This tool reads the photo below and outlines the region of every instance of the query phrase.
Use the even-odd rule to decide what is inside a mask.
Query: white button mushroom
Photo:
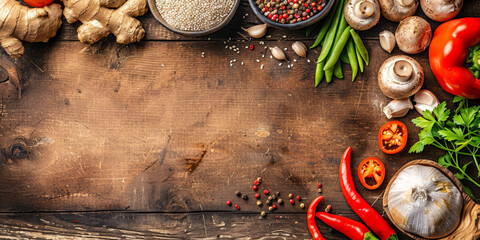
[[[345,6],[344,10],[345,18],[349,25],[353,28],[361,31],[369,29],[377,24],[379,20],[380,16],[380,9],[377,0],[348,0]]]
[[[396,30],[395,34],[396,42],[400,50],[406,53],[410,54],[414,54],[419,53],[425,50],[429,46],[432,36],[432,30],[428,22],[422,18],[417,16],[413,16],[405,19],[400,22]]]
[[[460,11],[463,5],[463,0],[420,0],[420,4],[423,11],[429,18],[435,21],[442,22],[448,21],[456,16]]]
[[[391,21],[398,22],[410,16],[414,15],[418,7],[418,0],[379,0],[379,2],[381,9],[382,16],[386,18]]]
[[[410,97],[420,90],[424,82],[424,74],[423,69],[417,61],[410,57],[403,55],[394,56],[386,60],[381,66],[378,73],[378,83],[381,90],[386,96],[395,99],[402,99]]]

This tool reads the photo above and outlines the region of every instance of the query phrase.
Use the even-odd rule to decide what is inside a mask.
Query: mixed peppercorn
[[[306,20],[323,10],[328,0],[257,0],[256,4],[263,14],[272,21],[284,24],[290,24]]]

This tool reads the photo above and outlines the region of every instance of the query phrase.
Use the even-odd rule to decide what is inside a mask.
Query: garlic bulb
[[[285,53],[278,47],[271,47],[269,48],[272,54],[272,56],[278,60],[287,60]]]
[[[256,25],[248,28],[246,29],[242,27],[243,30],[247,32],[250,37],[256,38],[260,38],[264,36],[266,34],[267,30],[267,24],[259,24],[261,25]]]
[[[402,117],[404,116],[414,107],[410,100],[410,98],[406,98],[404,99],[400,99],[391,101],[388,105],[383,108],[383,111],[387,118],[389,119],[393,117]]]
[[[439,105],[439,101],[438,99],[433,92],[430,91],[425,89],[421,90],[415,94],[414,99],[415,105],[415,109],[422,115],[423,111],[428,110],[432,113],[433,109]]]
[[[442,172],[435,168],[430,166],[417,165],[407,167],[401,171],[391,185],[388,194],[388,208],[391,214],[391,220],[399,227],[408,232],[427,238],[441,238],[451,233],[457,226],[460,220],[463,201],[462,195],[458,188]]]

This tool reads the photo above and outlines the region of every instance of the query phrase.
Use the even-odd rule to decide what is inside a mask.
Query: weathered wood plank
[[[150,12],[139,18],[146,30],[146,35],[145,40],[206,40],[210,38],[214,40],[231,38],[236,40],[243,39],[237,32],[244,33],[239,26],[250,26],[254,24],[260,24],[261,22],[254,14],[249,5],[247,0],[243,0],[235,17],[227,27],[216,33],[208,36],[195,38],[187,37],[174,33],[165,28],[155,20]],[[314,37],[305,37],[305,29],[289,31],[282,30],[273,28],[269,28],[268,35],[272,36],[261,40],[276,40],[281,39],[286,35],[286,39],[309,40]],[[379,24],[370,30],[361,32],[362,37],[366,39],[378,39],[378,33],[386,29],[395,32],[397,23],[390,22],[382,17]],[[78,23],[72,24],[68,24],[65,20],[59,32],[56,40],[77,40],[77,35],[76,30],[79,25]],[[458,17],[466,17],[479,16],[480,8],[475,1],[465,1],[464,6]],[[429,20],[419,7],[416,15],[420,16],[428,20],[434,29],[439,25],[439,23]]]
[[[43,239],[162,239],[299,239],[311,239],[307,226],[305,214],[271,213],[265,218],[259,219],[257,214],[212,212],[180,214],[139,213],[117,212],[83,213],[62,213],[10,214],[0,216],[0,238],[5,239],[15,238],[28,239],[38,238]],[[321,222],[317,222],[322,235],[327,239],[346,239],[341,233],[334,231]],[[353,214],[347,216],[359,220]],[[405,235],[400,235],[400,239],[406,239]]]
[[[261,187],[287,194],[291,192],[304,197],[306,203],[317,195],[316,182],[323,182],[326,203],[334,203],[341,213],[352,212],[343,199],[338,182],[338,165],[341,155],[347,146],[353,146],[354,166],[366,157],[375,156],[384,160],[388,168],[387,181],[401,165],[415,158],[430,158],[435,160],[441,153],[432,151],[416,155],[405,152],[391,156],[384,155],[377,146],[377,131],[386,120],[380,110],[389,100],[379,90],[376,83],[376,67],[389,56],[373,41],[366,41],[372,56],[371,67],[355,81],[337,80],[330,84],[323,83],[316,89],[312,87],[315,63],[301,58],[294,63],[292,50],[288,51],[293,69],[269,57],[261,58],[263,45],[257,45],[256,51],[243,50],[243,43],[238,42],[242,50],[240,54],[224,48],[222,42],[205,41],[194,44],[187,42],[149,42],[121,47],[107,42],[97,48],[97,54],[80,54],[84,44],[73,42],[56,42],[27,55],[23,63],[29,83],[21,100],[4,99],[4,117],[0,123],[1,133],[0,144],[7,154],[14,145],[21,145],[29,152],[28,158],[8,161],[1,166],[0,209],[5,211],[54,210],[116,210],[123,209],[180,212],[231,209],[224,205],[226,199],[241,203],[242,209],[249,211],[257,208],[253,199],[252,183],[258,176],[265,179]],[[417,57],[427,73],[425,87],[437,93],[440,100],[451,100],[451,96],[441,90],[428,67],[426,53]],[[414,143],[418,129],[409,121],[419,113],[412,111],[402,119],[409,129],[411,139],[407,147]],[[373,202],[383,190],[367,191],[358,186],[368,202]],[[236,189],[249,194],[250,199],[246,204],[233,196]],[[284,205],[284,211],[304,212],[297,206]],[[291,46],[290,40],[273,43],[283,48]],[[347,67],[345,76],[351,76]]]

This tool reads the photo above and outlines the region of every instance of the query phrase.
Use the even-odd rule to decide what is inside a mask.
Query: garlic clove
[[[270,47],[270,50],[272,54],[272,56],[278,60],[287,60],[285,53],[278,47]]]
[[[393,33],[387,30],[384,30],[379,34],[380,44],[383,49],[389,53],[391,53],[393,50],[396,44],[395,39],[395,37]]]
[[[267,24],[259,24],[261,25],[256,25],[248,28],[246,29],[242,27],[243,30],[246,31],[249,36],[255,38],[260,38],[264,36],[266,34],[267,30]]]
[[[433,92],[430,91],[425,89],[421,90],[415,94],[414,99],[415,105],[415,109],[422,115],[423,111],[428,110],[432,112],[435,107],[439,105],[440,102]]]
[[[400,99],[391,101],[388,105],[383,108],[383,111],[387,118],[389,119],[393,117],[402,117],[406,115],[410,110],[414,108],[414,107],[409,97],[404,99]]]
[[[303,42],[297,41],[292,44],[292,48],[297,55],[301,57],[306,58],[307,52],[307,48]]]

